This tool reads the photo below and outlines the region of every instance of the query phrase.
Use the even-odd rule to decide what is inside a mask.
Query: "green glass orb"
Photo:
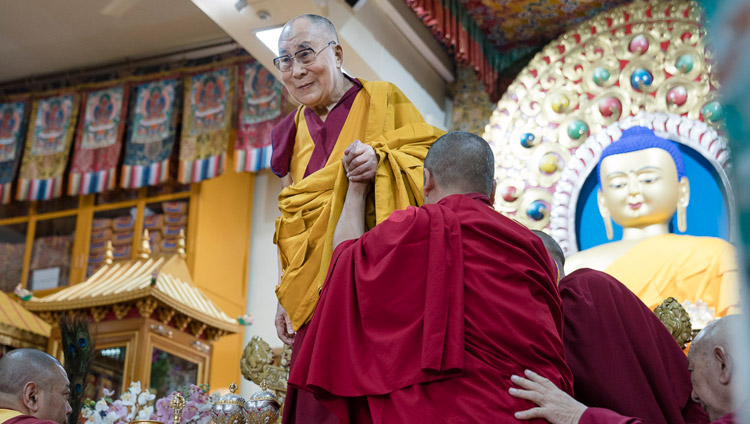
[[[675,65],[678,70],[684,74],[686,74],[692,71],[694,67],[695,61],[693,55],[689,54],[683,54],[676,59]]]
[[[717,101],[711,101],[703,106],[702,111],[702,115],[707,122],[715,123],[719,121],[724,117],[724,113],[722,105]]]
[[[594,71],[592,77],[593,80],[596,85],[601,86],[608,81],[611,75],[609,71],[606,68],[598,67]]]
[[[588,125],[582,120],[575,120],[570,122],[567,129],[568,136],[572,139],[579,140],[580,138],[588,135],[589,129]]]

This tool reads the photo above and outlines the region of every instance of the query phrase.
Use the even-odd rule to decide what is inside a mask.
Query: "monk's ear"
[[[33,382],[29,382],[23,387],[22,396],[22,400],[24,405],[28,410],[30,415],[35,416],[35,413],[39,411],[40,404],[40,386]]]
[[[491,204],[493,205],[495,204],[495,200],[496,190],[497,186],[496,181],[493,180],[492,188],[491,189],[489,199]]]
[[[424,197],[427,197],[431,191],[435,189],[435,182],[434,177],[429,169],[423,168],[424,181],[423,190]]]
[[[723,346],[715,346],[713,350],[713,354],[714,358],[717,362],[719,375],[718,376],[719,382],[723,385],[729,385],[731,381],[732,373],[732,363],[731,359]]]
[[[340,70],[342,68],[343,64],[343,59],[344,55],[343,53],[343,49],[341,45],[337,43],[333,46],[334,48],[335,55],[337,66]]]

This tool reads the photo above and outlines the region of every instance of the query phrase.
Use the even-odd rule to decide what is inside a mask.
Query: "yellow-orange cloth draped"
[[[0,409],[0,424],[11,418],[18,416],[23,415],[22,413],[14,410],[6,409]]]
[[[278,299],[289,315],[295,331],[309,320],[317,303],[320,289],[325,279],[332,252],[332,237],[344,203],[348,182],[341,161],[344,151],[349,144],[357,139],[373,147],[379,159],[374,186],[366,211],[366,228],[371,228],[388,217],[393,211],[422,204],[423,162],[429,148],[443,131],[425,123],[417,109],[395,85],[385,82],[368,82],[360,79],[363,85],[356,98],[325,167],[302,179],[314,145],[305,125],[302,106],[296,116],[297,132],[290,171],[293,183],[279,194],[281,216],[277,219],[274,240],[279,250],[283,275],[276,291]]]
[[[736,256],[733,246],[722,239],[711,237],[701,237],[673,234],[667,234],[649,238],[636,245],[610,265],[605,271],[619,280],[638,296],[652,310],[668,297],[672,296],[680,302],[688,300],[694,303],[700,299],[715,310],[716,316],[725,316],[730,308],[739,305],[739,295]]]

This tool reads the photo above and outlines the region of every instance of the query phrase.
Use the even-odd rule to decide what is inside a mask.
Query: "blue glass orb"
[[[535,137],[533,134],[529,133],[525,133],[521,135],[520,140],[521,145],[525,148],[530,148],[534,146],[534,143]]]
[[[647,70],[643,68],[637,68],[632,74],[630,79],[631,81],[631,86],[636,90],[641,92],[644,87],[650,86],[653,82],[653,75]]]
[[[536,200],[530,204],[527,208],[526,212],[528,216],[532,219],[536,221],[540,221],[545,218],[548,212],[547,206],[544,202],[540,200]]]

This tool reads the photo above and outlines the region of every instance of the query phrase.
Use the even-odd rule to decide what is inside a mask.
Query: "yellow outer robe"
[[[315,144],[307,131],[304,116],[304,107],[299,108],[296,115],[297,133],[289,171],[293,182],[279,194],[279,208],[282,215],[277,219],[274,241],[278,245],[282,269],[281,283],[276,287],[277,297],[291,319],[294,330],[298,329],[312,317],[331,259],[333,234],[343,206],[348,184],[341,160],[346,147],[357,139],[373,147],[379,160],[373,190],[368,200],[365,219],[367,229],[386,219],[392,212],[413,205],[418,206],[423,203],[423,161],[431,144],[445,132],[425,123],[420,113],[395,85],[385,82],[369,82],[359,79],[364,86],[357,94],[345,123],[325,167],[302,179]]]
[[[678,302],[703,300],[709,307],[714,307],[716,316],[724,316],[739,303],[739,295],[736,256],[733,246],[722,239],[673,234],[668,234],[649,238],[637,244],[608,267],[605,271],[619,280],[638,296],[652,310],[668,297],[674,297]]]
[[[14,410],[6,409],[0,409],[0,424],[1,424],[8,420],[17,416],[23,415],[25,415],[20,412]]]

